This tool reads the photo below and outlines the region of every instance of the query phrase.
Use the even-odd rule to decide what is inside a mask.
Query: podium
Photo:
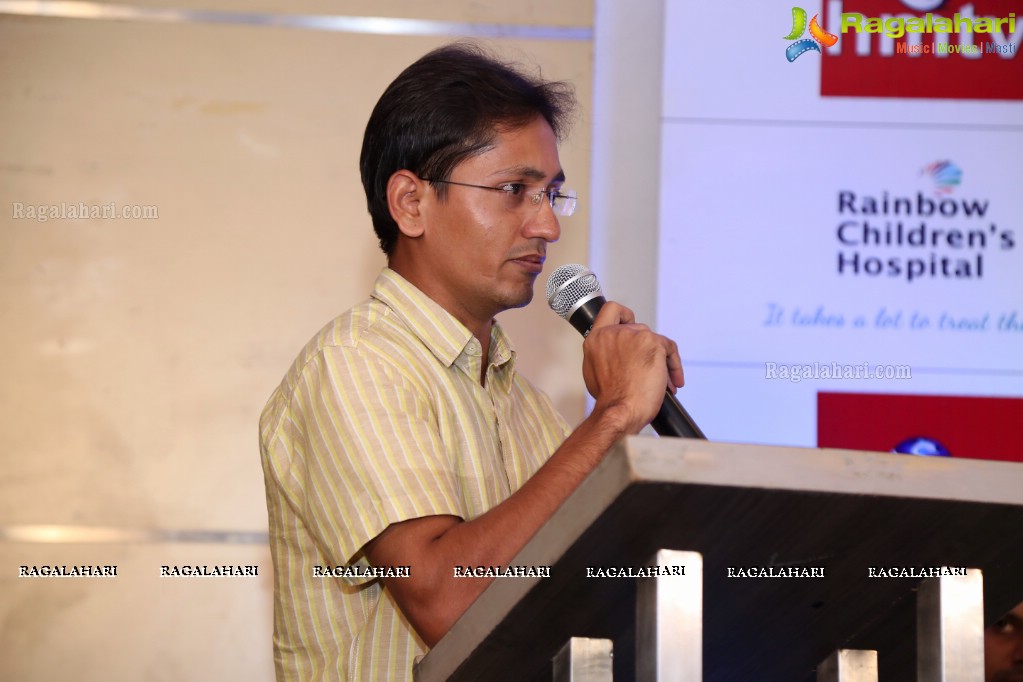
[[[850,661],[862,662],[876,651],[877,680],[917,680],[918,658],[925,669],[947,656],[953,672],[921,672],[921,678],[980,682],[983,678],[982,629],[1023,600],[1023,464],[836,450],[743,445],[684,439],[629,437],[618,444],[511,562],[514,566],[550,567],[550,577],[497,578],[414,669],[416,682],[451,680],[552,680],[555,658],[562,676],[573,651],[584,651],[604,669],[613,647],[613,680],[673,679],[648,670],[652,648],[695,664],[697,679],[718,682],[869,678],[837,672]],[[670,577],[672,565],[685,565],[684,577]],[[659,559],[668,566],[660,571],[647,569]],[[966,584],[961,597],[949,596]],[[633,573],[643,577],[605,577]]]

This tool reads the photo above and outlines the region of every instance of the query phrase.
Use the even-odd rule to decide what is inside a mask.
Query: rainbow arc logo
[[[955,188],[961,183],[962,171],[957,165],[950,161],[945,160],[943,161],[937,161],[927,165],[921,170],[921,174],[929,176],[934,183],[934,191],[937,196],[945,196],[951,194]]]
[[[797,41],[787,47],[785,52],[787,60],[791,63],[804,53],[811,51],[821,52],[821,47],[831,47],[837,43],[839,37],[824,30],[818,22],[818,15],[815,14],[807,27],[807,12],[800,7],[792,7],[792,28],[790,32],[784,39]],[[801,38],[808,29],[811,38]]]

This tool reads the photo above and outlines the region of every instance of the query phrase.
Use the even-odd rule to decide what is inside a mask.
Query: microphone
[[[588,335],[601,308],[606,302],[595,274],[583,265],[573,264],[559,267],[549,277],[546,290],[547,299],[551,309],[561,317],[569,321],[584,337]],[[651,424],[655,431],[662,436],[707,439],[670,390],[666,388],[661,408]]]

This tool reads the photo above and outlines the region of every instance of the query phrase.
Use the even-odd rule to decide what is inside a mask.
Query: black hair
[[[528,75],[515,65],[500,61],[476,44],[461,42],[442,47],[427,54],[405,69],[387,88],[376,105],[367,124],[360,159],[360,171],[374,228],[383,251],[390,256],[397,241],[398,229],[388,207],[387,184],[396,171],[406,169],[423,178],[446,181],[457,164],[490,148],[499,128],[518,129],[542,115],[560,140],[575,104],[574,90],[568,83],[547,81]],[[446,185],[437,184],[435,189],[442,198]]]

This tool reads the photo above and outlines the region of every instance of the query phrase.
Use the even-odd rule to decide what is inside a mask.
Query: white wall
[[[595,31],[592,234],[590,263],[608,298],[618,300],[634,310],[638,320],[656,326],[657,242],[659,215],[661,103],[664,0],[634,0],[630,2],[596,2]]]
[[[247,25],[225,15],[226,23],[197,22],[185,14],[165,23],[153,14],[121,20],[0,15],[0,281],[0,525],[0,678],[7,680],[271,680],[272,581],[256,426],[261,407],[303,343],[326,321],[366,296],[383,259],[377,249],[359,183],[357,162],[363,127],[376,98],[403,66],[454,36],[371,34]],[[562,164],[583,198],[581,213],[564,222],[564,239],[551,252],[550,268],[587,259],[592,57],[590,1],[506,4],[451,0],[436,3],[388,2],[388,16],[499,25],[554,27],[554,39],[494,39],[497,50],[541,65],[545,76],[575,81],[581,103],[579,121],[562,150]],[[541,297],[532,307],[504,316],[528,374],[549,391],[568,418],[579,420],[584,410],[578,337],[546,309]],[[156,206],[158,219],[33,221],[23,207],[111,204]],[[258,578],[160,579],[161,564],[258,564]],[[18,578],[19,565],[117,564],[118,577],[106,579]],[[384,12],[377,2],[292,2],[291,13],[375,16]],[[256,1],[179,4],[207,10],[266,13],[276,6]],[[81,542],[88,528],[111,529],[99,542]],[[558,30],[580,28],[583,39],[558,37]],[[45,544],[46,526],[69,527]]]

